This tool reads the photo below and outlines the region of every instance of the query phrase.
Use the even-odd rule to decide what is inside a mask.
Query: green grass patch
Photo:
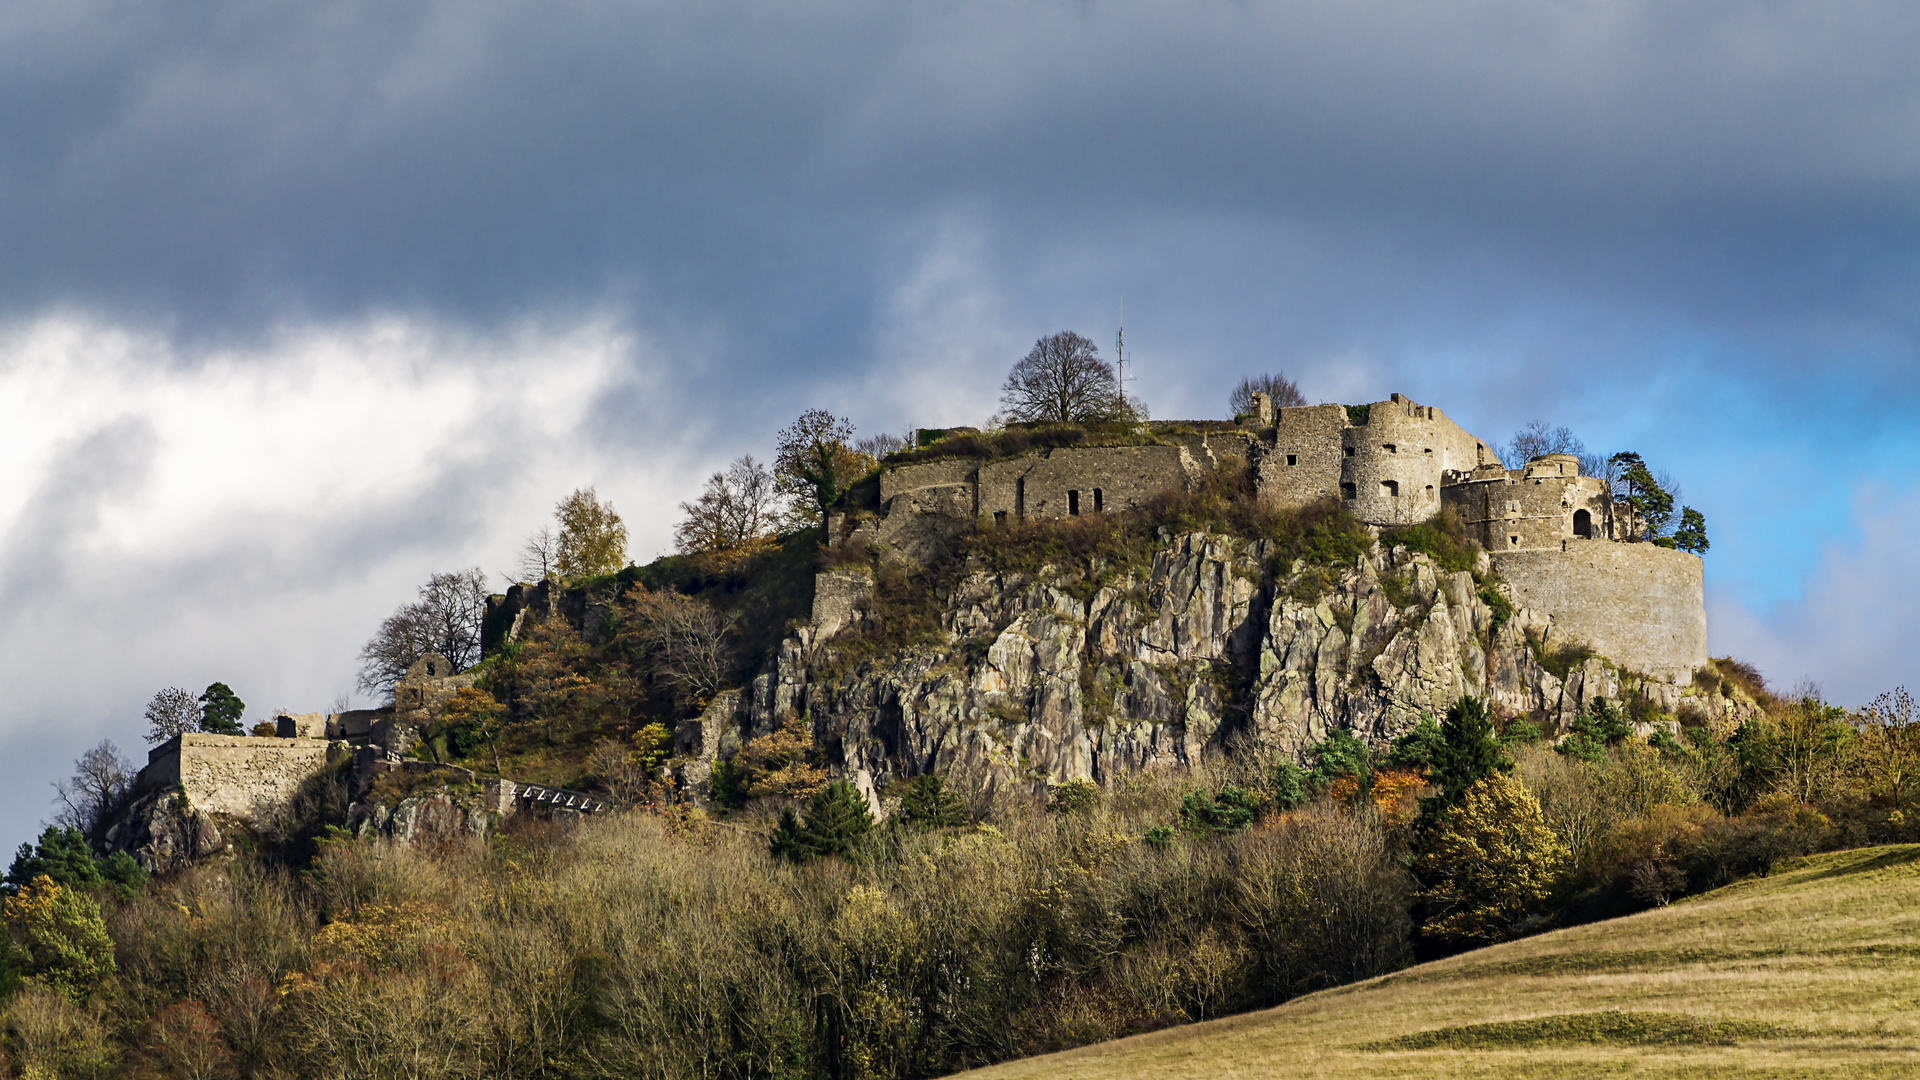
[[[1745,1040],[1793,1037],[1794,1031],[1781,1025],[1751,1020],[1711,1020],[1682,1013],[1610,1010],[1599,1012],[1558,1014],[1519,1020],[1446,1027],[1364,1044],[1358,1048],[1376,1051],[1521,1049],[1544,1046],[1609,1045],[1634,1046],[1731,1046]]]

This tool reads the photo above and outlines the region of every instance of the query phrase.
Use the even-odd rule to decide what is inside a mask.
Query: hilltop
[[[1854,849],[1800,860],[1765,878],[1748,880],[1664,908],[1503,944],[1301,998],[1274,1009],[1158,1032],[962,1074],[980,1080],[1080,1080],[1148,1076],[1169,1080],[1278,1075],[1327,1078],[1510,1076],[1540,1077],[1765,1075],[1911,1077],[1920,1043],[1920,845]]]

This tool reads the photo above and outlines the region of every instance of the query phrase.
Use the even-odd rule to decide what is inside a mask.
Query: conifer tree
[[[1469,695],[1461,698],[1451,707],[1440,729],[1440,741],[1430,749],[1428,779],[1440,791],[1423,806],[1423,818],[1431,823],[1440,812],[1455,804],[1471,786],[1495,772],[1510,770],[1513,764],[1497,741],[1485,701]]]
[[[873,827],[873,819],[864,796],[848,782],[835,781],[814,795],[808,803],[803,818],[796,816],[791,809],[784,811],[770,844],[771,853],[794,862],[802,863],[830,855],[848,856],[854,853]]]
[[[904,822],[923,828],[944,828],[965,825],[968,821],[967,809],[960,799],[945,787],[943,779],[935,774],[929,773],[913,778],[902,797],[901,817]]]
[[[200,730],[206,733],[228,735],[244,735],[245,730],[241,722],[244,714],[244,703],[224,682],[216,682],[209,685],[199,699],[201,710]]]

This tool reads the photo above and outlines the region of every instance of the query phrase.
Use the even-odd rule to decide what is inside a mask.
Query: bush
[[[1441,569],[1451,572],[1471,571],[1481,548],[1469,535],[1457,515],[1448,507],[1420,524],[1390,528],[1382,533],[1380,540],[1382,546],[1389,549],[1404,545],[1408,550],[1425,554]]]
[[[1181,809],[1182,824],[1187,831],[1199,834],[1237,832],[1250,826],[1257,816],[1259,808],[1257,800],[1248,792],[1236,786],[1228,785],[1212,793],[1201,791],[1189,792],[1183,799]]]
[[[1087,779],[1072,779],[1049,788],[1046,806],[1047,811],[1052,814],[1075,814],[1091,810],[1100,804],[1101,790],[1098,785]]]

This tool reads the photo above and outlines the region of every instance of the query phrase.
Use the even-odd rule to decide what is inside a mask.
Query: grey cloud
[[[1913,281],[1920,79],[1910,67],[1920,16],[1904,5],[1427,5],[1395,0],[1348,4],[779,4],[200,4],[134,14],[102,5],[23,6],[0,22],[6,84],[0,242],[29,256],[0,269],[14,305],[76,302],[166,320],[191,333],[294,314],[415,306],[477,318],[614,291],[637,309],[725,325],[734,366],[780,374],[772,354],[809,366],[840,363],[875,316],[876,263],[894,229],[925,214],[972,206],[1012,272],[1059,259],[1111,269],[1157,239],[1160,268],[1135,274],[1140,291],[1180,289],[1165,263],[1185,257],[1208,285],[1244,269],[1304,287],[1265,243],[1291,244],[1376,318],[1387,300],[1441,309],[1519,288],[1539,294],[1606,294],[1660,314],[1765,325],[1783,303],[1840,321],[1900,317],[1899,286]],[[1303,341],[1357,332],[1337,314],[1302,326]],[[1209,254],[1182,252],[1180,238],[1207,235]]]
[[[0,546],[0,632],[21,615],[36,608],[71,585],[82,558],[76,548],[97,526],[108,502],[143,488],[156,441],[152,425],[144,417],[126,416],[103,424],[58,450],[29,495]]]

